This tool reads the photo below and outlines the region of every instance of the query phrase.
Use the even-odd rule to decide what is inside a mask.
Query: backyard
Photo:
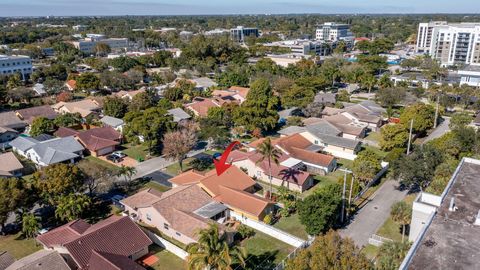
[[[295,214],[293,214],[288,217],[284,217],[280,218],[280,220],[273,225],[275,227],[281,230],[305,240],[308,238],[308,234],[306,233],[304,225],[300,223],[299,216],[296,212]]]
[[[172,253],[164,249],[157,245],[152,245],[150,248],[150,253],[158,259],[154,264],[150,265],[147,269],[154,270],[163,270],[182,269],[186,269],[185,265],[185,261],[178,257]]]
[[[254,236],[250,238],[246,239],[241,242],[241,246],[245,248],[247,252],[247,258],[246,262],[247,266],[247,269],[270,269],[274,266],[279,263],[290,253],[294,250],[294,247],[287,244],[265,234],[258,231],[254,231],[256,232]]]
[[[31,254],[43,248],[42,246],[36,243],[35,239],[26,239],[22,237],[20,233],[14,235],[0,236],[0,251],[8,251],[14,258],[19,259],[26,256]]]

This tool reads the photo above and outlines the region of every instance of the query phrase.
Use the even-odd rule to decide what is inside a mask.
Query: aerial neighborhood
[[[480,16],[442,15],[305,15],[97,16],[0,17],[0,270],[85,270],[256,269],[260,270],[333,269],[480,269],[480,177]]]

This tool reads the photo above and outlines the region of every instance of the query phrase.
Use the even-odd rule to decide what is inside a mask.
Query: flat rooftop
[[[408,269],[480,269],[480,226],[474,224],[477,215],[480,209],[480,162],[472,159],[470,163],[467,158],[460,167],[451,187],[448,191],[437,212],[420,243],[418,248],[415,253]],[[457,208],[456,211],[449,211],[450,202],[453,197]]]

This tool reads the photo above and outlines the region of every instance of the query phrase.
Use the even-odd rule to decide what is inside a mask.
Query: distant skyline
[[[203,15],[226,14],[276,14],[299,13],[335,13],[403,13],[407,14],[418,13],[480,13],[480,7],[479,0],[358,0],[245,0],[239,1],[217,0],[174,0],[170,1],[160,0],[0,0],[0,16],[46,16],[50,15],[59,16],[106,15]]]

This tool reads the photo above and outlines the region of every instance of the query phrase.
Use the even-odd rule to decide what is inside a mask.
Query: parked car
[[[106,159],[113,162],[113,163],[117,163],[122,161],[123,159],[124,158],[119,157],[116,155],[111,154],[107,156]]]
[[[126,153],[125,155],[122,151],[116,151],[114,152],[110,155],[114,155],[120,158],[122,158],[126,157]]]
[[[123,210],[124,208],[123,204],[122,204],[119,202],[125,198],[127,197],[125,195],[121,195],[117,194],[118,195],[115,195],[111,198],[112,204],[119,208]]]

